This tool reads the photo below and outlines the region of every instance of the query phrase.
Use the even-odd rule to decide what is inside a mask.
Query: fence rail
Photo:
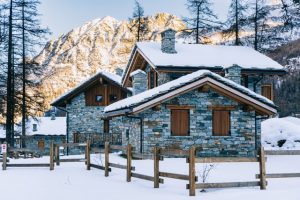
[[[266,150],[265,153],[267,155],[300,155],[300,150]]]

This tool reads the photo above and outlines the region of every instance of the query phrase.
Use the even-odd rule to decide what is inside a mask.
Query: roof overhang
[[[183,86],[169,92],[165,94],[155,97],[150,100],[137,105],[131,107],[113,111],[111,112],[104,113],[104,117],[114,117],[123,115],[128,114],[136,114],[160,104],[163,102],[188,92],[205,85],[209,85],[212,89],[225,96],[237,102],[247,105],[251,106],[259,115],[273,115],[277,113],[276,105],[273,107],[239,91],[225,84],[210,77],[205,77],[201,79]]]

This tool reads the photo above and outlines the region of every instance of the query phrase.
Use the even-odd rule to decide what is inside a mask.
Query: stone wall
[[[77,97],[73,98],[71,102],[68,104],[66,108],[68,112],[68,125],[69,143],[73,142],[73,133],[79,133],[79,139],[78,137],[80,143],[86,142],[87,140],[91,140],[91,147],[101,147],[104,145],[104,141],[110,140],[117,144],[122,144],[121,131],[123,127],[122,117],[111,119],[109,123],[109,128],[110,134],[103,134],[103,121],[102,119],[104,106],[85,106],[85,98],[84,93],[80,93]],[[71,149],[70,152],[72,154],[80,154],[84,152],[84,149]]]
[[[65,142],[66,140],[66,136],[64,135],[52,135],[35,135],[31,136],[26,136],[25,140],[25,144],[27,149],[34,150],[38,152],[42,155],[49,155],[51,142],[53,141],[54,144],[61,144]],[[41,149],[38,148],[38,142],[40,141],[44,141],[45,143],[45,148]]]
[[[143,117],[143,130],[144,134],[143,139],[143,148],[144,152],[150,152],[154,146],[158,145],[165,147],[187,149],[192,145],[196,145],[202,149],[201,154],[212,156],[228,155],[253,156],[255,148],[255,127],[254,112],[245,112],[242,110],[242,106],[222,96],[211,90],[207,93],[202,93],[197,90],[194,90],[162,104],[160,111],[154,111],[150,109],[141,113],[139,116]],[[190,111],[190,136],[171,136],[170,131],[170,110],[166,106],[167,104],[186,105],[194,105],[197,107]],[[212,136],[212,111],[207,108],[211,105],[231,105],[236,106],[235,110],[231,111],[231,136]],[[123,131],[123,141],[128,141],[131,143],[140,151],[140,124],[138,120],[129,119],[125,119],[127,127]],[[258,138],[260,138],[260,130],[258,133]]]

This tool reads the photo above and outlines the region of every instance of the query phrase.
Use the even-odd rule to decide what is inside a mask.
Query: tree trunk
[[[26,64],[25,55],[26,57],[25,50],[25,14],[24,7],[25,9],[25,4],[24,0],[23,0],[22,11],[22,50],[23,51],[22,54],[22,137],[21,141],[22,148],[24,148],[26,147],[24,139],[25,139],[26,131]]]
[[[12,112],[11,114],[12,108],[12,87],[11,89],[12,83],[12,47],[13,43],[12,38],[12,0],[10,1],[9,18],[9,26],[8,45],[8,54],[7,73],[7,91],[6,110],[7,114],[6,115],[6,140],[9,145],[11,145],[11,141],[12,129],[11,131],[12,125]]]
[[[239,39],[239,15],[238,4],[238,0],[235,0],[235,19],[236,23],[235,32],[235,45],[239,45],[240,44]]]
[[[255,15],[254,21],[255,25],[255,34],[254,49],[257,50],[258,50],[258,0],[256,0]]]
[[[200,5],[198,5],[197,10],[197,15],[196,30],[196,44],[199,44],[199,30],[200,16]]]

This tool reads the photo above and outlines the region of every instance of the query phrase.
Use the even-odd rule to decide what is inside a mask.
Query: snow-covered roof
[[[55,119],[51,121],[51,117],[37,117],[35,121],[33,118],[29,118],[28,122],[26,124],[26,135],[30,136],[35,135],[66,135],[66,117],[55,117]],[[36,124],[36,131],[33,131],[33,125]]]
[[[169,54],[161,52],[161,43],[157,42],[137,42],[137,48],[150,64],[155,65],[152,67],[162,66],[185,67],[220,67],[225,68],[237,65],[245,69],[252,69],[275,70],[283,70],[284,68],[280,64],[268,57],[251,48],[242,46],[233,46],[211,45],[189,44],[184,44],[176,43],[175,48],[177,52],[176,54]]]
[[[59,104],[62,101],[66,99],[76,93],[82,91],[80,90],[91,83],[91,82],[96,81],[99,77],[103,77],[109,80],[110,80],[121,87],[121,81],[122,77],[116,74],[110,73],[111,72],[100,71],[94,75],[78,84],[75,88],[72,89],[65,93],[61,96],[52,101],[51,105],[57,106],[55,105]],[[125,89],[131,91],[127,88],[125,88]]]
[[[66,117],[57,117],[56,116],[54,120],[51,120],[51,117],[38,117],[34,119],[30,117],[26,123],[26,134],[27,136],[40,135],[66,135]],[[0,125],[0,139],[5,139],[6,135],[5,125]],[[21,134],[22,129],[20,125],[15,125],[15,132],[19,134]],[[36,125],[36,131],[33,131],[33,127],[35,123]]]
[[[111,112],[124,109],[133,107],[149,101],[150,100],[167,93],[185,85],[189,84],[206,77],[209,77],[219,82],[221,82],[233,89],[237,90],[248,96],[258,100],[261,102],[274,108],[276,107],[272,101],[263,96],[256,93],[249,89],[230,80],[208,70],[199,70],[195,72],[181,77],[177,79],[164,84],[136,95],[124,99],[105,107],[104,112],[105,113]]]

